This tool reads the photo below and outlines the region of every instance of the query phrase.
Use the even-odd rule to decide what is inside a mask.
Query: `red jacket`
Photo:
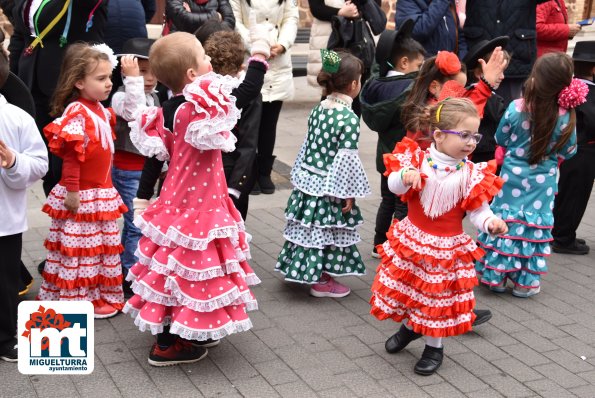
[[[537,5],[536,14],[537,48],[537,53],[538,57],[549,52],[559,51],[566,52],[568,45],[569,35],[568,18],[567,9],[564,0],[551,0]]]

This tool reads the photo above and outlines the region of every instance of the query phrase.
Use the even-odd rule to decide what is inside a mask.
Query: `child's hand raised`
[[[132,55],[125,55],[121,57],[120,65],[121,63],[121,71],[123,76],[128,77],[135,76],[140,76],[140,71],[137,58]]]
[[[413,169],[409,169],[402,174],[402,181],[405,186],[409,186],[415,190],[420,190],[422,186],[422,177],[418,170]]]
[[[64,205],[67,210],[74,214],[76,214],[78,211],[80,204],[80,199],[79,192],[67,192],[66,197],[64,200]]]
[[[498,218],[494,218],[490,223],[488,227],[488,232],[493,235],[497,235],[504,234],[508,232],[508,227],[506,223],[502,219]]]
[[[508,62],[501,47],[496,47],[487,63],[483,59],[479,59],[478,61],[482,68],[483,76],[492,87],[492,88],[497,89],[504,77],[504,72],[507,66]]]

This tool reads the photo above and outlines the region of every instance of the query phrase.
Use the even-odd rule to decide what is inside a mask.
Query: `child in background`
[[[22,265],[21,261],[22,235],[27,229],[27,188],[44,176],[48,169],[48,155],[43,141],[33,118],[23,110],[7,102],[4,96],[0,94],[0,210],[0,276],[0,359],[10,362],[18,361],[17,340],[17,309]],[[0,54],[0,87],[4,86],[9,76],[9,61],[3,50]],[[23,93],[16,92],[12,95],[22,95]]]
[[[478,238],[480,244],[486,251],[485,257],[476,262],[477,273],[482,274],[481,282],[489,286],[492,291],[500,293],[505,292],[508,278],[515,284],[511,294],[517,297],[526,298],[540,293],[540,277],[547,272],[547,258],[551,253],[549,243],[552,239],[554,196],[557,191],[558,160],[572,157],[576,153],[575,112],[574,108],[584,102],[588,89],[585,84],[573,78],[573,66],[571,58],[563,53],[550,53],[538,58],[526,82],[523,98],[514,101],[509,105],[496,133],[496,144],[507,148],[500,175],[507,184],[490,205],[495,213],[508,222],[509,234],[498,237],[482,232]]]
[[[496,130],[505,110],[504,99],[494,92],[499,88],[499,82],[497,79],[495,83],[491,88],[492,92],[485,105],[484,110],[479,129],[479,133],[482,134],[482,139],[478,144],[472,156],[474,163],[492,160],[495,156],[496,145],[494,137]],[[498,47],[505,48],[509,39],[506,35],[490,40],[483,40],[470,49],[463,61],[467,69],[467,81],[470,88],[475,87],[481,80],[483,74],[482,69],[479,59],[488,62],[494,50]],[[510,60],[510,55],[504,50],[504,57],[508,64]]]
[[[52,103],[52,115],[61,116],[44,128],[50,151],[63,160],[61,181],[52,189],[42,210],[51,217],[50,232],[44,244],[48,252],[43,274],[43,280],[38,296],[39,300],[84,300],[93,302],[96,318],[106,318],[116,315],[124,303],[120,255],[122,251],[116,219],[128,210],[111,182],[111,162],[114,149],[113,136],[116,119],[111,109],[106,109],[99,103],[109,96],[112,86],[110,75],[118,62],[110,48],[105,45],[90,46],[82,43],[70,45],[64,57],[60,76]]]
[[[588,86],[588,93],[586,102],[576,108],[577,152],[575,156],[563,162],[560,166],[560,178],[558,184],[559,191],[555,198],[554,213],[554,227],[552,231],[553,239],[552,248],[554,252],[559,253],[583,255],[589,253],[589,247],[583,239],[577,238],[576,233],[582,219],[590,198],[595,177],[595,123],[595,84],[593,80],[595,73],[595,41],[584,41],[576,43],[573,53],[574,75]]]
[[[363,221],[361,212],[355,202],[355,198],[369,196],[370,190],[367,178],[357,152],[359,136],[359,119],[351,109],[351,103],[361,90],[362,61],[349,53],[321,50],[322,60],[322,69],[318,76],[318,83],[323,87],[326,98],[312,110],[308,120],[308,132],[291,172],[291,180],[294,188],[288,200],[285,215],[287,222],[284,233],[286,241],[278,257],[275,270],[282,273],[287,281],[311,284],[310,294],[316,297],[344,297],[350,293],[349,287],[339,283],[331,276],[360,275],[365,274],[365,268],[356,245],[361,239],[356,229]]]
[[[433,142],[428,150],[424,151],[413,140],[406,138],[398,144],[393,153],[385,155],[389,189],[408,203],[408,216],[401,221],[395,220],[387,235],[388,239],[378,250],[382,260],[372,287],[371,313],[380,320],[391,319],[402,324],[398,332],[386,341],[385,348],[390,353],[399,352],[414,340],[424,335],[426,345],[421,358],[415,366],[415,372],[422,375],[431,375],[440,367],[443,357],[442,338],[463,334],[469,331],[475,318],[473,311],[475,303],[473,288],[478,284],[473,261],[481,257],[483,252],[463,230],[462,220],[467,214],[472,223],[481,230],[493,234],[506,233],[506,224],[491,212],[488,202],[499,190],[503,183],[495,174],[496,162],[475,164],[467,160],[482,136],[476,132],[481,121],[473,102],[466,99],[451,98],[440,102],[428,110],[421,110],[418,117],[425,118],[433,133]]]
[[[482,67],[483,77],[477,85],[469,90],[465,90],[467,78],[459,59],[455,54],[447,51],[440,51],[437,55],[426,60],[423,65],[407,98],[402,107],[401,114],[403,124],[407,130],[407,136],[417,141],[422,149],[427,149],[431,142],[432,131],[425,131],[428,127],[421,124],[418,117],[420,110],[434,104],[441,99],[448,97],[465,97],[471,99],[478,109],[479,116],[483,117],[483,109],[487,100],[493,91],[489,88],[498,84],[503,78],[503,72],[506,67],[506,62],[501,48],[496,48],[488,62],[479,61]]]
[[[240,83],[237,79],[212,73],[210,60],[199,41],[190,33],[176,32],[157,40],[151,49],[149,57],[150,66],[156,77],[174,93],[173,97],[163,103],[162,109],[151,107],[144,111],[131,126],[131,139],[144,156],[155,156],[162,161],[169,160],[169,169],[159,197],[134,220],[143,233],[137,252],[139,260],[130,270],[127,279],[133,280],[132,289],[136,293],[126,304],[124,312],[130,313],[141,331],[149,330],[158,337],[150,351],[148,361],[152,366],[165,366],[199,361],[208,354],[206,347],[218,344],[218,339],[233,333],[245,331],[253,326],[246,312],[257,308],[257,302],[247,286],[261,282],[248,264],[249,250],[243,220],[229,197],[223,170],[221,151],[233,151],[236,138],[230,131],[236,124],[240,114],[230,93]]]
[[[145,159],[131,142],[129,122],[133,121],[139,111],[149,106],[159,106],[159,100],[154,91],[157,83],[155,76],[150,70],[148,58],[150,48],[155,40],[144,38],[133,38],[125,42],[122,49],[123,53],[120,62],[124,85],[113,95],[111,103],[117,119],[115,130],[116,134],[115,151],[113,162],[112,177],[114,185],[128,209],[124,216],[124,223],[121,240],[124,250],[121,256],[124,278],[128,271],[139,259],[134,255],[142,232],[133,223],[134,215],[133,200],[136,195]],[[130,282],[124,281],[124,291],[127,296],[132,294],[130,287]]]
[[[379,68],[379,76],[374,76],[365,83],[360,95],[360,100],[363,120],[374,131],[378,132],[378,141],[376,151],[376,169],[381,175],[380,193],[382,199],[377,213],[374,242],[372,257],[379,258],[375,246],[383,243],[386,239],[386,233],[394,217],[400,220],[407,216],[407,207],[388,189],[387,178],[383,175],[385,168],[382,159],[383,154],[392,152],[397,142],[403,138],[406,132],[401,122],[401,107],[413,82],[424,60],[425,51],[421,45],[409,36],[413,27],[413,20],[406,20],[398,31],[386,30],[380,35],[375,55]]]

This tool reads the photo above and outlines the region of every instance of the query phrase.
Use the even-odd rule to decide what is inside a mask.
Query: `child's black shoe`
[[[421,358],[416,364],[414,368],[415,373],[422,375],[427,376],[431,375],[436,372],[441,365],[443,360],[443,347],[437,348],[426,345]]]
[[[403,325],[401,325],[399,331],[389,338],[385,343],[385,348],[388,353],[396,353],[400,351],[406,347],[410,342],[417,339],[423,336],[410,330]]]

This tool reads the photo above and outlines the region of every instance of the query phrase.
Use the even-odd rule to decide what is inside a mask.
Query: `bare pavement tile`
[[[445,361],[438,373],[430,377],[415,376],[412,369],[424,347],[420,340],[397,355],[384,352],[384,342],[399,326],[388,321],[381,322],[368,315],[366,305],[377,262],[370,257],[375,215],[379,202],[379,177],[374,164],[376,135],[362,125],[360,155],[368,174],[374,194],[369,198],[359,201],[366,223],[361,230],[362,238],[359,248],[366,263],[368,274],[361,278],[345,278],[354,291],[345,300],[317,299],[309,296],[307,287],[286,283],[279,273],[274,272],[275,260],[283,241],[283,210],[289,193],[287,175],[306,130],[306,118],[314,102],[288,102],[284,105],[279,125],[275,180],[281,188],[273,195],[252,196],[246,229],[253,235],[253,264],[263,283],[254,290],[261,308],[253,314],[254,330],[227,339],[209,351],[209,357],[199,363],[169,368],[153,368],[146,362],[152,337],[137,330],[131,318],[125,315],[96,323],[95,372],[88,376],[27,376],[19,373],[15,364],[0,361],[0,397],[163,397],[392,397],[595,397],[595,253],[578,257],[553,254],[549,261],[551,274],[544,277],[541,294],[528,299],[515,299],[508,294],[496,295],[484,289],[476,288],[477,306],[495,312],[491,322],[481,326],[468,335],[445,340]],[[39,211],[43,200],[41,185],[31,187],[29,198],[30,229],[24,236],[23,260],[37,280],[24,299],[33,301],[39,286],[36,265],[44,256],[43,242],[50,220]],[[592,199],[578,234],[595,248],[595,198]]]

